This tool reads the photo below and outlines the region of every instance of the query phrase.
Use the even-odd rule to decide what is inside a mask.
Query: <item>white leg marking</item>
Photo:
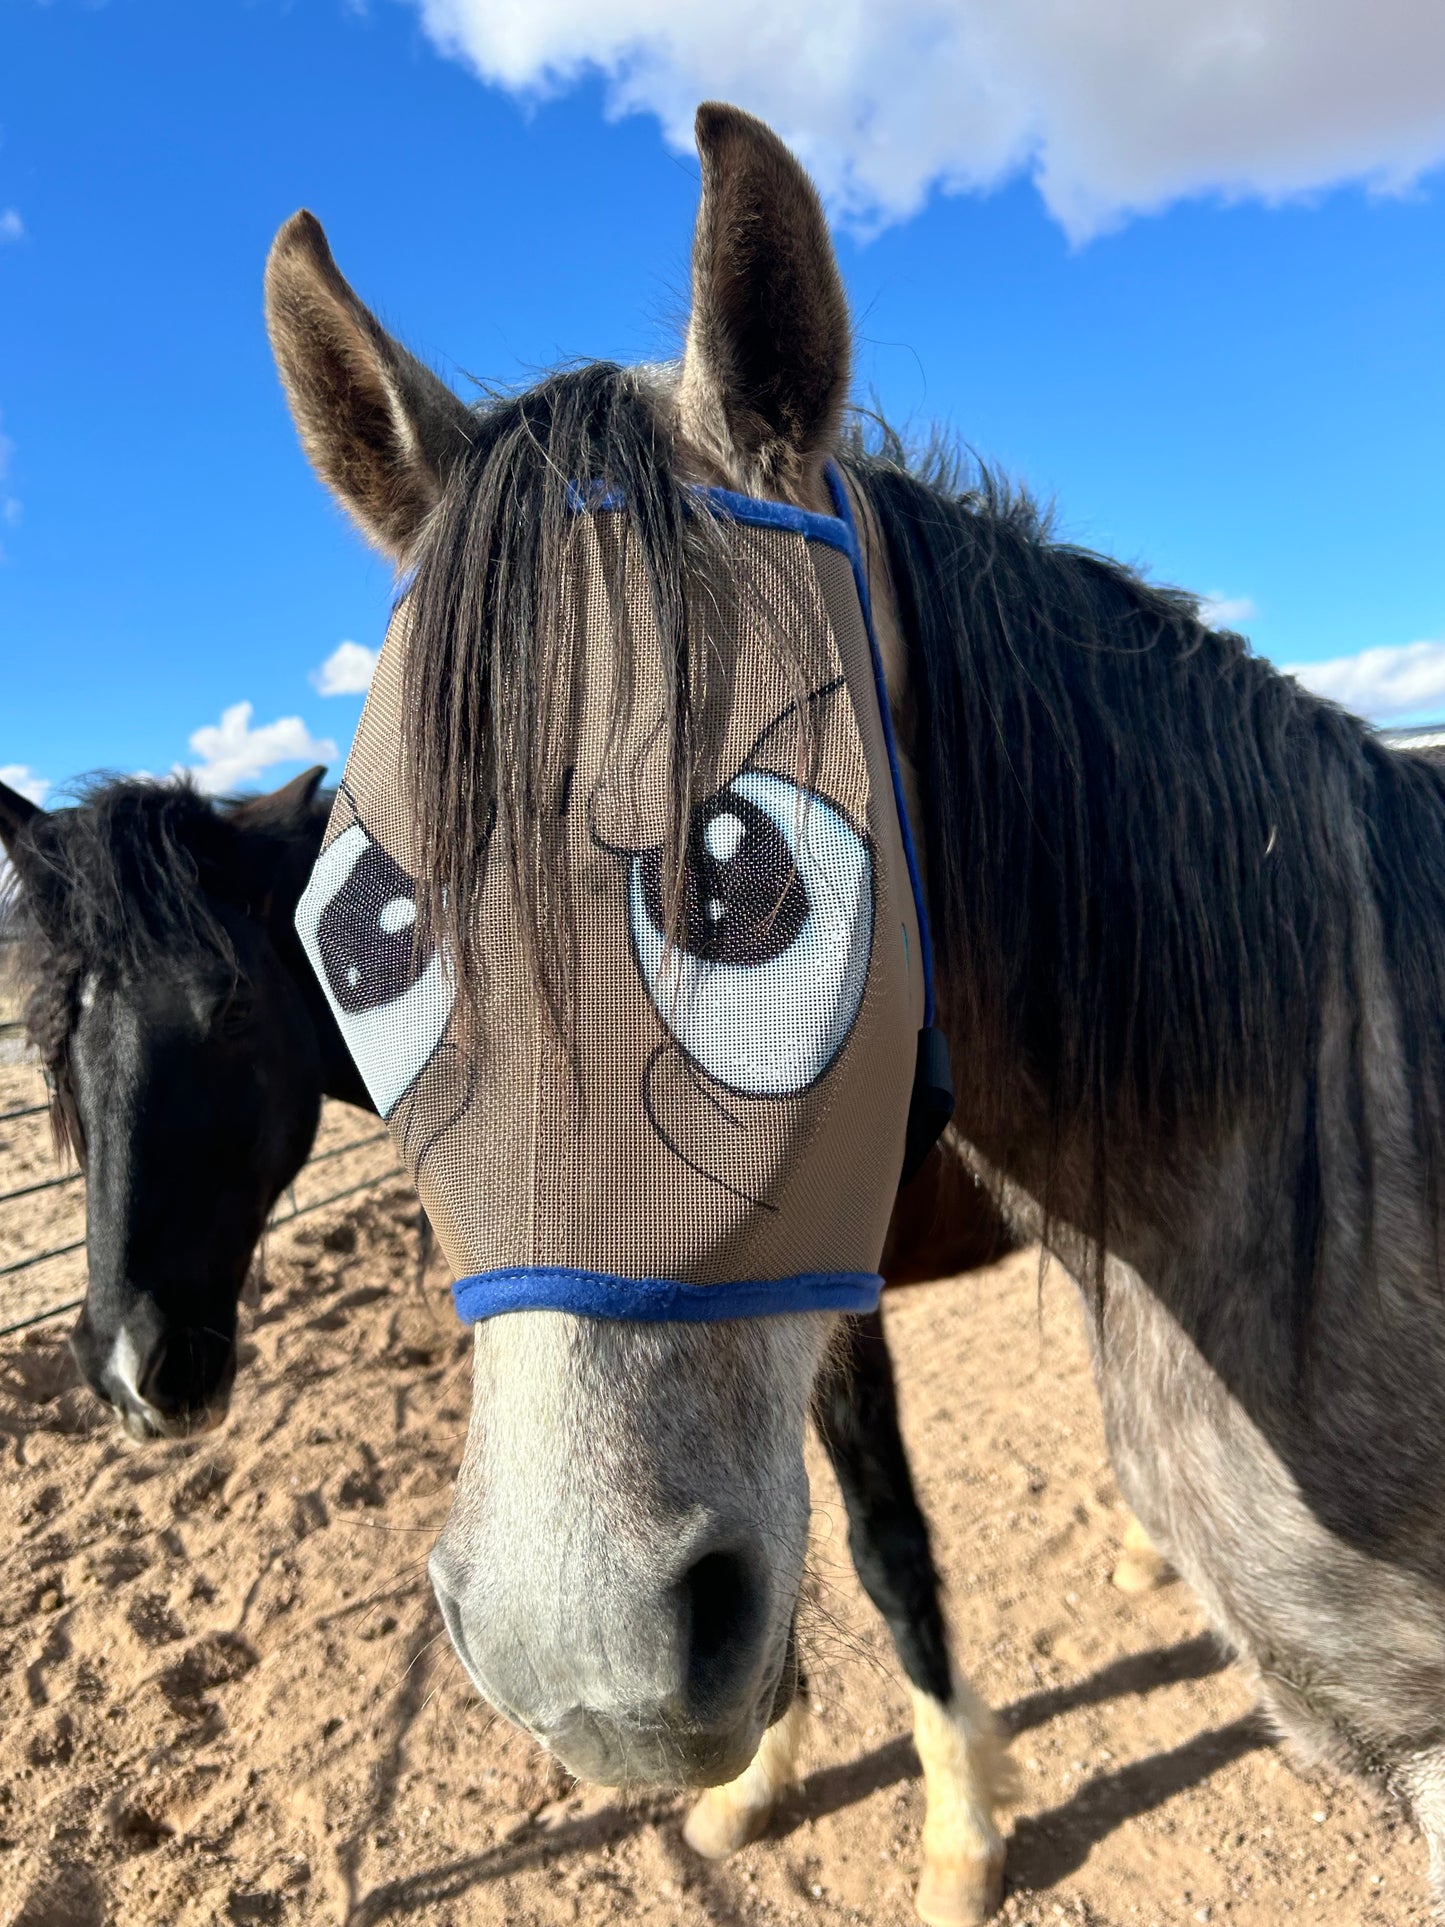
[[[1117,1589],[1130,1594],[1138,1594],[1159,1588],[1171,1582],[1175,1576],[1167,1560],[1159,1551],[1138,1519],[1130,1512],[1122,1539],[1122,1554],[1112,1571],[1111,1582]]]
[[[994,1913],[1002,1897],[1004,1844],[994,1820],[994,1808],[1013,1794],[1013,1776],[1006,1749],[989,1711],[964,1680],[957,1677],[947,1704],[914,1689],[914,1737],[925,1781],[926,1813],[922,1835],[923,1865],[917,1897],[918,1913],[932,1927],[974,1927]]]
[[[702,1793],[684,1824],[683,1837],[692,1850],[709,1859],[723,1859],[763,1831],[779,1797],[792,1780],[807,1721],[807,1709],[801,1697],[796,1697],[787,1711],[764,1734],[752,1762],[735,1780]]]

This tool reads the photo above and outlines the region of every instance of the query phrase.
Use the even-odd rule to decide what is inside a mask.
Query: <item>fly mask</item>
[[[529,1307],[614,1319],[708,1320],[807,1310],[867,1311],[878,1301],[877,1267],[900,1179],[924,1157],[951,1110],[946,1051],[934,1029],[928,934],[857,535],[842,478],[830,470],[834,517],[708,488],[692,490],[694,514],[713,517],[734,593],[707,602],[708,650],[727,711],[706,792],[686,823],[681,888],[672,886],[660,638],[627,562],[624,503],[598,489],[575,488],[577,568],[567,607],[580,635],[571,776],[559,801],[572,932],[571,1020],[562,1036],[536,981],[505,866],[489,863],[476,900],[482,978],[463,1024],[450,954],[420,932],[401,705],[410,626],[406,595],[396,606],[319,860],[297,911],[297,928],[368,1088],[407,1162],[456,1277],[456,1309],[467,1322]],[[616,692],[624,626],[633,699],[619,725]]]

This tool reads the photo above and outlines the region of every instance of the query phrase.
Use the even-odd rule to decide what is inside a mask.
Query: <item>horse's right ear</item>
[[[319,788],[327,772],[324,764],[308,769],[271,792],[242,800],[230,812],[232,821],[244,829],[281,833],[302,829],[311,817]]]
[[[374,543],[397,561],[405,559],[425,518],[439,499],[448,474],[468,449],[475,423],[465,405],[442,381],[387,334],[339,273],[319,222],[303,209],[282,226],[270,251],[265,280],[266,317],[271,344],[302,444],[315,470]]]
[[[19,868],[18,852],[22,832],[35,816],[41,813],[40,806],[0,781],[0,842],[13,863]]]

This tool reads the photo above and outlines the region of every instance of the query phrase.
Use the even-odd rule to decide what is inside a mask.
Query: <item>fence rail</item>
[[[338,1143],[328,1143],[314,1153],[267,1221],[267,1230],[275,1230],[325,1208],[363,1194],[404,1175],[404,1166],[391,1162],[386,1169],[317,1197],[298,1201],[295,1188],[310,1169],[388,1142],[386,1129],[376,1128]],[[74,1295],[73,1275],[57,1282],[57,1289],[67,1295],[15,1318],[6,1318],[5,1282],[85,1249],[84,1235],[62,1239],[0,1262],[0,1336],[10,1334],[79,1308],[84,1297]],[[23,1200],[57,1194],[83,1183],[84,1173],[76,1170],[42,1178],[29,1177],[0,1191],[0,1209]],[[47,1101],[38,1101],[0,1110],[0,1127],[44,1115],[50,1109]],[[0,1021],[0,1037],[23,1031],[24,1025],[18,1020]],[[4,1176],[3,1147],[0,1147],[0,1181]],[[56,1223],[51,1232],[64,1229],[63,1224]]]

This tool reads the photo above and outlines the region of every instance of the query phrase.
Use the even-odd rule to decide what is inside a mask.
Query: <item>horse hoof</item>
[[[709,1860],[723,1860],[753,1840],[764,1830],[772,1812],[772,1803],[760,1806],[739,1801],[730,1785],[708,1789],[695,1803],[683,1826],[683,1839],[694,1852]]]
[[[1175,1576],[1168,1562],[1156,1552],[1125,1552],[1111,1572],[1111,1584],[1125,1594],[1141,1594],[1161,1588],[1172,1582]]]
[[[919,1917],[929,1927],[975,1927],[991,1918],[1001,1904],[1003,1893],[1004,1853],[1001,1845],[996,1851],[964,1861],[925,1861],[915,1903]]]

